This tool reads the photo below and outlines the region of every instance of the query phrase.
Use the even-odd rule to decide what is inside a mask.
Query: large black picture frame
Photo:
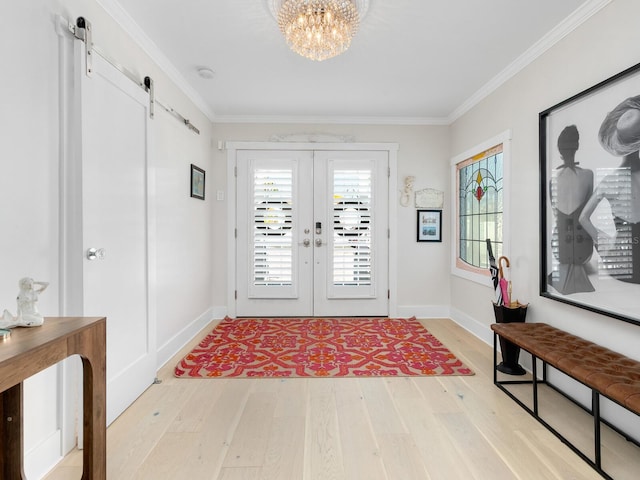
[[[558,301],[631,323],[640,325],[640,156],[640,63],[539,113],[540,199],[540,295]]]

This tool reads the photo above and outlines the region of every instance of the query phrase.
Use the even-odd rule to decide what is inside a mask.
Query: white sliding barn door
[[[238,316],[386,316],[388,310],[388,153],[381,151],[345,151],[239,150],[237,154],[236,269],[236,306]]]
[[[154,381],[156,370],[156,339],[150,278],[153,271],[153,243],[149,228],[152,212],[150,208],[149,127],[149,99],[147,93],[99,55],[93,55],[93,73],[90,78],[84,73],[82,44],[76,51],[76,81],[80,88],[79,109],[81,150],[76,165],[77,182],[81,182],[78,200],[81,224],[81,246],[72,254],[83,257],[77,263],[77,273],[82,279],[79,292],[69,292],[80,297],[76,301],[84,316],[107,316],[107,422],[111,423]]]

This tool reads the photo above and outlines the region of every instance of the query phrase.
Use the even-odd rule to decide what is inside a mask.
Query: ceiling
[[[328,121],[350,123],[380,123],[445,124],[450,122],[609,1],[602,0],[370,0],[370,7],[348,51],[337,57],[321,62],[310,61],[290,51],[283,38],[265,0],[98,0],[145,48],[213,121]],[[203,79],[197,74],[198,67],[208,67],[216,73],[212,79]]]

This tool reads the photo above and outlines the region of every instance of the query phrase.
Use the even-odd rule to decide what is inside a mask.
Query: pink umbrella
[[[498,259],[499,271],[499,284],[502,294],[502,304],[508,306],[510,305],[511,282],[506,280],[504,276],[503,265],[503,259],[508,269],[510,266],[509,260],[506,256],[502,256]]]

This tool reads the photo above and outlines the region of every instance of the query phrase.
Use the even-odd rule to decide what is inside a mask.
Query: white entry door
[[[306,151],[239,150],[237,154],[237,229],[236,308],[238,316],[388,316],[388,151]]]
[[[98,55],[93,55],[93,75],[87,78],[83,68],[77,68],[77,81],[80,86],[81,152],[77,169],[81,170],[81,248],[76,253],[83,258],[78,264],[82,276],[81,309],[83,316],[107,316],[107,422],[111,423],[154,381],[156,370],[156,347],[154,321],[150,299],[151,245],[149,231],[149,153],[148,148],[149,98],[146,92]],[[76,65],[83,65],[83,55],[80,47],[76,53]]]

